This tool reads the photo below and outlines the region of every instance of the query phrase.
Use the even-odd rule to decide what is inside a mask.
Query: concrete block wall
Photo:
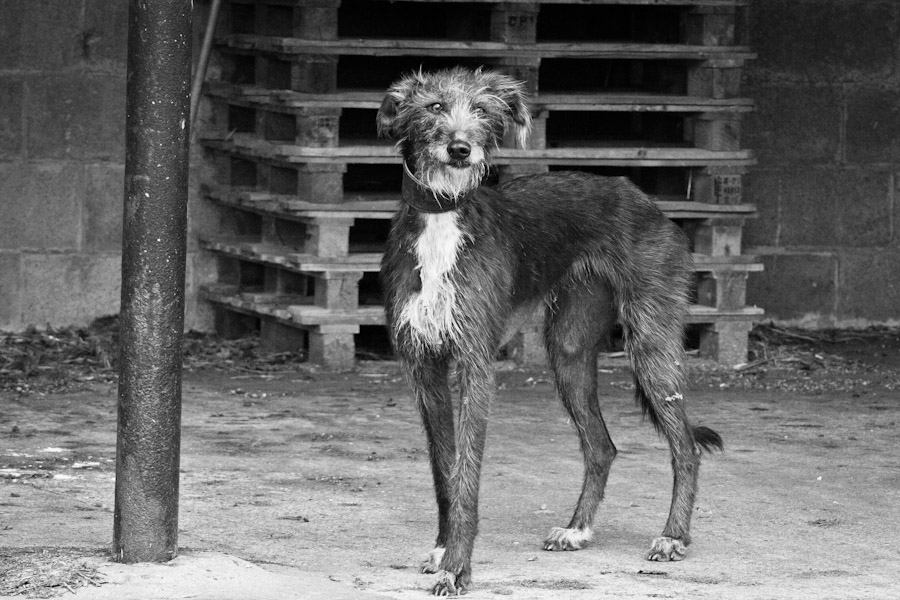
[[[756,152],[759,163],[747,178],[747,198],[759,206],[759,218],[751,222],[744,237],[749,252],[761,255],[767,271],[749,277],[748,301],[764,307],[768,316],[778,321],[813,327],[900,324],[900,211],[897,203],[900,169],[900,3],[895,0],[756,0],[752,13],[751,42],[759,57],[744,72],[745,93],[756,100],[758,110],[745,120],[744,143]]]
[[[128,3],[117,0],[0,0],[0,330],[21,330],[28,326],[82,326],[98,317],[118,313],[120,300],[121,238],[124,184],[125,95]],[[192,293],[187,325],[194,327],[193,317],[199,313]],[[193,277],[197,247],[190,245],[188,271]]]
[[[124,172],[124,100],[127,3],[98,0],[54,1],[0,0],[0,123],[0,328],[18,330],[31,324],[41,327],[85,324],[93,318],[118,312],[122,195]]]

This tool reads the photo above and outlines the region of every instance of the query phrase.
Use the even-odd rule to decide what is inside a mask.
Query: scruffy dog
[[[404,159],[403,202],[394,219],[381,273],[391,340],[412,384],[427,436],[439,514],[436,546],[423,565],[423,572],[437,573],[434,595],[462,594],[471,583],[471,558],[478,525],[478,488],[489,410],[495,390],[492,362],[499,347],[538,306],[545,307],[544,337],[559,394],[579,434],[586,467],[582,491],[569,526],[552,529],[543,546],[547,550],[578,550],[591,541],[593,521],[616,451],[605,426],[598,403],[596,363],[600,345],[616,322],[621,325],[634,376],[637,402],[670,445],[675,485],[667,524],[647,554],[649,560],[680,560],[686,554],[702,449],[722,448],[721,438],[712,429],[690,425],[683,405],[683,321],[686,311],[692,260],[683,233],[630,181],[569,171],[522,177],[493,189],[481,186],[492,155],[511,126],[523,147],[532,123],[522,84],[498,72],[456,68],[432,73],[416,72],[392,84],[377,114],[378,133],[395,139]],[[448,376],[454,363],[461,394],[455,426]]]

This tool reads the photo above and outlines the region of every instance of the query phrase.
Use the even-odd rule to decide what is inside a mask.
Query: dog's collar
[[[403,176],[401,192],[401,198],[409,206],[421,212],[435,214],[449,212],[458,209],[470,200],[474,194],[473,190],[456,199],[438,196],[430,190],[417,178],[411,172],[405,159],[403,165]]]

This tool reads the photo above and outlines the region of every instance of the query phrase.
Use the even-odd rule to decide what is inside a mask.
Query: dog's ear
[[[384,98],[376,116],[377,133],[379,137],[383,137],[390,138],[394,136],[394,122],[397,116],[398,109],[401,99],[399,99],[389,92]]]
[[[413,73],[396,81],[389,87],[376,116],[377,132],[380,137],[392,138],[397,136],[396,125],[401,105],[408,100],[421,81],[422,76],[421,72]]]
[[[532,126],[532,119],[524,82],[518,81],[504,74],[494,73],[492,84],[493,91],[507,105],[507,116],[509,121],[515,129],[516,140],[519,147],[525,148]]]

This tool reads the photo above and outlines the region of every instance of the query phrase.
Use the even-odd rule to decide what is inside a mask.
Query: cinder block
[[[19,60],[13,59],[15,67],[31,70],[50,70],[77,66],[80,62],[83,51],[82,2],[50,0],[30,0],[26,2],[11,0],[0,7],[4,22],[10,12],[13,17],[11,46]],[[5,39],[5,35],[0,35],[0,40]]]
[[[120,304],[121,257],[116,255],[46,254],[23,254],[21,261],[22,280],[20,322],[25,325],[32,324],[39,327],[49,326],[84,326],[99,317],[118,313]]]
[[[0,159],[10,159],[21,156],[22,151],[22,113],[24,86],[23,82],[11,77],[0,77]]]
[[[113,68],[124,69],[126,65],[128,21],[128,2],[111,2],[107,0],[85,0],[85,21],[83,29],[82,46],[82,59],[94,65],[103,64]]]
[[[84,175],[82,167],[65,163],[7,163],[0,166],[0,249],[39,249],[72,250],[78,249],[81,241],[82,221],[82,202],[84,194]]]
[[[784,246],[809,246],[832,247],[837,246],[866,247],[887,245],[892,241],[891,204],[891,173],[855,169],[793,169],[783,174],[781,213],[782,220],[780,242]]]
[[[750,81],[746,94],[754,99],[757,109],[745,117],[742,146],[753,150],[761,166],[772,167],[794,164],[837,163],[840,158],[840,132],[842,115],[840,86],[781,83],[776,85],[760,84]]]
[[[19,330],[22,325],[19,321],[20,311],[21,262],[20,252],[0,252],[0,330]]]
[[[900,249],[893,247],[880,249],[852,250],[841,253],[837,315],[838,321],[857,326],[881,322],[899,322],[900,316]]]
[[[124,165],[112,164],[103,164],[86,167],[86,187],[84,205],[84,231],[83,250],[90,251],[116,253],[121,251],[124,201]]]
[[[47,159],[78,159],[111,161],[124,163],[125,117],[125,75],[112,75],[108,73],[83,73],[46,76],[35,78],[31,88],[29,105],[25,107],[28,124],[27,150],[30,158]]]
[[[878,88],[850,88],[847,100],[846,147],[846,160],[851,163],[878,164],[897,164],[900,160],[900,95],[896,89],[889,90]]]
[[[828,253],[794,253],[763,256],[761,257],[765,270],[761,273],[754,273],[748,278],[747,293],[748,304],[764,306],[767,318],[778,320],[816,320],[833,313],[835,307],[837,288],[838,261],[835,255]]]
[[[754,49],[758,52],[758,61],[750,67],[788,73],[813,80],[845,80],[871,76],[884,77],[892,75],[897,69],[898,16],[894,2],[839,0],[800,1],[796,0],[757,0],[751,12],[753,21],[751,37]]]
[[[0,21],[0,69],[7,70],[15,69],[20,66],[23,40],[22,31],[26,13],[30,3],[22,2],[18,0],[0,0],[0,13],[3,17]]]

